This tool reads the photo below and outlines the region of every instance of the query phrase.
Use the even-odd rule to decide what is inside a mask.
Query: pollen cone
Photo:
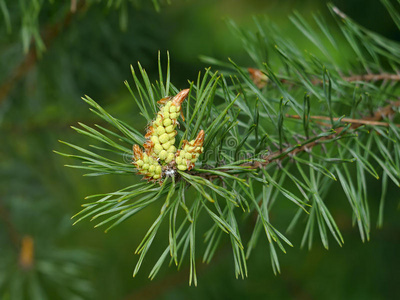
[[[133,148],[134,157],[133,158],[133,163],[137,169],[139,173],[145,176],[145,178],[151,181],[159,180],[161,177],[162,172],[162,168],[161,167],[157,161],[157,159],[152,156],[147,154],[148,153],[143,153],[142,149],[137,145],[134,145]]]
[[[179,170],[183,171],[187,170],[191,170],[194,166],[200,155],[203,151],[203,144],[205,135],[204,130],[201,130],[195,139],[189,142],[184,141],[181,149],[177,151],[175,161]]]
[[[190,89],[186,89],[179,92],[174,98],[164,98],[160,100],[160,103],[164,104],[160,109],[155,120],[150,125],[145,136],[146,140],[145,144],[143,145],[148,155],[152,155],[154,153],[155,157],[159,158],[162,162],[169,163],[175,158],[176,149],[175,145],[175,137],[177,134],[176,127],[178,123],[177,120],[180,114],[181,106],[188,95]]]

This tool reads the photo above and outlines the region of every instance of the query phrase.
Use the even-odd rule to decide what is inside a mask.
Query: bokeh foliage
[[[48,248],[42,239],[54,244],[54,249],[71,249],[83,269],[79,276],[68,272],[77,279],[82,275],[90,281],[86,288],[87,298],[122,299],[132,297],[171,299],[192,297],[202,299],[207,296],[212,298],[257,297],[269,296],[282,298],[305,297],[344,298],[387,298],[394,294],[397,282],[394,267],[398,261],[396,254],[399,248],[397,208],[398,192],[392,184],[388,187],[383,230],[377,231],[373,223],[371,241],[365,244],[361,243],[353,227],[345,194],[328,194],[326,199],[347,243],[342,250],[332,245],[329,252],[323,251],[318,244],[310,251],[289,250],[289,255],[281,256],[281,277],[272,276],[266,245],[258,245],[249,260],[250,278],[242,282],[234,280],[232,256],[225,240],[212,265],[204,268],[198,263],[200,285],[196,290],[187,288],[188,264],[184,264],[178,275],[174,269],[162,268],[154,285],[146,279],[144,274],[132,280],[130,276],[135,259],[132,253],[159,212],[159,207],[152,207],[108,234],[93,230],[85,222],[66,233],[66,229],[71,223],[65,220],[77,211],[85,196],[119,189],[132,184],[132,178],[117,176],[81,179],[82,172],[61,167],[72,162],[51,153],[53,149],[61,149],[56,140],[61,138],[82,145],[89,143],[85,137],[80,138],[68,127],[80,121],[90,125],[99,122],[99,118],[88,112],[87,105],[79,98],[84,94],[88,94],[113,115],[129,122],[141,133],[147,122],[138,116],[138,109],[123,84],[124,79],[132,80],[128,65],[140,60],[153,82],[158,79],[157,50],[170,50],[172,58],[171,78],[178,88],[185,88],[188,80],[195,81],[199,70],[208,65],[200,62],[197,58],[201,53],[229,63],[225,57],[230,56],[240,66],[263,67],[254,62],[242,49],[241,40],[234,37],[220,18],[225,2],[219,4],[209,1],[202,5],[188,1],[183,3],[176,1],[156,12],[152,3],[142,8],[126,6],[129,17],[125,31],[121,30],[121,10],[106,9],[106,3],[93,3],[86,9],[76,14],[29,69],[0,100],[1,134],[1,201],[20,234],[33,236],[37,246]],[[250,15],[265,10],[301,48],[316,49],[306,38],[302,37],[287,20],[288,11],[296,7],[289,1],[282,5],[243,1],[226,9],[237,22],[256,30],[250,23]],[[10,75],[25,58],[19,27],[19,9],[6,1],[11,17],[11,33],[7,33],[7,26],[1,28],[1,82],[7,82]],[[38,24],[41,28],[53,24],[69,11],[69,3],[60,8],[54,3],[42,1],[45,13],[39,15]],[[376,221],[380,196],[380,183],[368,178],[372,218]],[[11,255],[15,268],[19,252],[12,248],[5,227],[1,227],[1,251]],[[293,206],[284,204],[285,209],[271,218],[280,229],[292,219]],[[307,9],[321,7],[322,13],[328,15],[328,10],[318,2],[306,1],[302,15],[312,20]],[[161,253],[150,253],[143,267],[150,271],[154,262]],[[297,231],[290,237],[293,244],[300,245],[302,231]],[[63,293],[49,289],[50,298]],[[88,255],[88,251],[97,255],[96,264]],[[390,23],[388,32],[393,36],[394,23]],[[379,4],[371,5],[375,11],[382,11]],[[53,221],[47,220],[44,215],[54,216]],[[367,24],[370,29],[376,29],[372,22]],[[203,247],[201,237],[196,246]],[[215,16],[214,22],[209,22],[210,15]],[[351,48],[342,52],[351,55]],[[328,24],[333,24],[333,20],[328,18]],[[348,11],[342,2],[343,11]],[[335,57],[340,60],[343,53]],[[346,41],[338,38],[337,43]]]

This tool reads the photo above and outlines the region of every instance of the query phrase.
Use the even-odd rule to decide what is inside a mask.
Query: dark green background
[[[138,277],[133,279],[131,275],[137,259],[133,252],[159,211],[159,207],[152,207],[107,234],[86,222],[72,227],[69,217],[79,210],[85,195],[116,190],[132,182],[132,178],[112,176],[94,178],[82,177],[83,171],[62,167],[73,162],[52,153],[53,149],[69,151],[56,141],[60,139],[84,146],[92,142],[74,133],[69,127],[80,121],[90,125],[99,121],[80,97],[86,94],[96,100],[114,115],[141,130],[145,125],[123,83],[126,78],[132,84],[129,65],[140,61],[154,81],[157,77],[157,53],[159,49],[165,62],[167,49],[171,54],[172,82],[179,88],[187,88],[187,80],[195,80],[198,72],[209,66],[200,61],[199,56],[206,55],[226,61],[229,56],[242,66],[253,66],[238,40],[227,28],[225,21],[229,17],[245,28],[255,28],[252,22],[252,15],[265,14],[282,28],[288,37],[307,47],[307,41],[301,39],[287,17],[294,10],[299,10],[308,20],[313,12],[321,11],[333,25],[324,1],[291,1],[231,0],[215,1],[173,0],[171,5],[163,5],[159,13],[150,5],[143,5],[139,8],[129,7],[128,13],[129,21],[125,31],[120,30],[119,10],[107,10],[104,4],[95,4],[75,15],[68,26],[63,28],[39,60],[13,84],[11,89],[0,101],[0,198],[3,214],[0,224],[0,256],[18,260],[18,252],[12,247],[4,213],[21,236],[27,234],[33,236],[38,256],[48,247],[86,250],[95,256],[84,268],[83,276],[89,279],[93,288],[90,299],[397,299],[400,295],[400,224],[398,216],[399,188],[389,186],[383,230],[372,228],[371,241],[362,244],[357,228],[351,226],[351,210],[342,193],[332,192],[326,202],[331,209],[345,240],[344,248],[340,248],[331,240],[329,251],[324,250],[317,238],[311,251],[299,248],[304,224],[288,237],[296,246],[280,256],[282,275],[273,276],[266,240],[261,241],[248,262],[249,276],[246,280],[235,280],[232,258],[227,239],[210,265],[198,265],[199,284],[198,288],[188,287],[188,263],[178,273],[175,268],[164,268],[153,282],[146,278],[164,246],[162,238],[154,243]],[[338,0],[333,2],[343,11],[363,25],[393,39],[400,39],[399,32],[379,1]],[[9,3],[13,25],[12,32],[8,34],[0,18],[0,85],[4,85],[24,58],[19,32],[19,12],[16,6]],[[66,6],[47,3],[39,18],[41,28],[52,28],[67,12]],[[369,199],[374,223],[380,197],[380,183],[370,178]],[[272,216],[277,227],[284,229],[296,209],[289,204],[281,206],[281,213]],[[47,285],[52,300],[60,297]]]

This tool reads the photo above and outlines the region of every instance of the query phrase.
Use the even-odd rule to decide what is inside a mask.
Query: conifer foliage
[[[228,64],[205,56],[202,60],[213,65],[186,86],[177,87],[171,82],[169,55],[165,73],[160,54],[158,58],[159,78],[149,78],[143,66],[132,67],[133,83],[125,82],[140,112],[132,118],[145,118],[149,125],[147,131],[134,128],[132,120],[118,120],[87,95],[83,99],[106,126],[81,124],[73,130],[98,143],[88,148],[62,141],[73,149],[75,154],[57,153],[80,160],[81,164],[69,166],[86,170],[88,176],[126,175],[132,177],[132,185],[117,191],[89,196],[82,211],[75,215],[76,222],[88,219],[96,222],[96,227],[105,226],[107,231],[151,205],[159,205],[160,212],[135,251],[139,256],[133,275],[137,274],[151,246],[159,242],[156,237],[162,227],[168,227],[168,240],[149,275],[153,279],[164,264],[173,263],[179,268],[185,259],[189,260],[190,270],[189,283],[197,285],[196,262],[199,239],[204,238],[203,262],[210,262],[220,245],[227,239],[231,245],[236,276],[247,277],[246,261],[262,235],[268,240],[272,268],[275,273],[281,272],[277,253],[293,246],[288,237],[297,228],[303,232],[301,245],[310,247],[317,238],[328,250],[331,239],[342,246],[344,239],[326,200],[328,193],[341,189],[350,204],[343,203],[343,210],[349,211],[363,241],[369,240],[372,225],[382,226],[387,188],[390,182],[400,187],[400,150],[399,95],[400,45],[359,25],[331,4],[330,10],[337,23],[335,32],[321,16],[315,15],[312,24],[296,13],[289,19],[310,44],[306,51],[284,36],[275,25],[265,18],[254,18],[256,30],[246,31],[229,21],[229,26],[242,42],[244,48],[254,62],[254,66],[240,66],[231,59]],[[377,220],[372,220],[368,200],[368,181],[372,178],[382,181],[382,194]],[[292,219],[284,229],[276,227],[270,217],[281,209],[284,201],[290,201],[295,209]],[[400,14],[388,0],[382,1],[400,30]],[[198,232],[198,223],[208,223],[207,232]],[[243,229],[245,223],[251,224],[252,232],[249,236]],[[148,181],[140,180],[143,174]]]

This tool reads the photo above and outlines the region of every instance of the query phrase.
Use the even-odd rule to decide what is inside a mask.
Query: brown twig
[[[339,121],[339,120],[344,123],[360,124],[363,125],[380,126],[389,127],[390,125],[389,123],[385,122],[375,121],[362,119],[344,118],[332,118],[333,121]],[[322,116],[310,116],[310,119],[330,121],[330,117]],[[292,115],[286,114],[286,117],[289,118],[298,119],[302,119],[302,117],[298,115]],[[331,124],[322,122],[318,123],[321,124],[325,126],[331,126]],[[396,124],[395,126],[400,127],[400,124]]]
[[[374,74],[365,74],[348,76],[344,76],[341,78],[345,81],[350,82],[364,81],[362,82],[388,81],[400,81],[400,74],[382,73]],[[267,85],[269,81],[269,79],[261,70],[253,68],[248,68],[248,71],[252,80],[257,87],[261,89]],[[280,78],[280,82],[284,84],[295,84],[291,80]],[[319,79],[312,79],[311,82],[314,85],[319,85],[323,83],[323,81]]]
[[[345,77],[341,77],[346,81],[350,82],[359,81],[365,81],[369,82],[378,81],[400,81],[400,76],[399,74],[381,73],[379,74],[372,74],[356,75]]]
[[[280,156],[279,160],[281,160],[289,155],[295,155],[300,152],[311,149],[321,143],[321,141],[328,140],[332,139],[339,136],[344,128],[338,128],[335,132],[328,136],[322,137],[299,148],[297,148],[290,152],[285,156],[281,157],[282,152],[286,152],[289,148],[289,146],[281,151],[277,151],[268,155],[264,157],[265,162],[259,164],[264,167],[274,160],[276,160]],[[400,101],[396,101],[386,106],[379,110],[372,116],[364,118],[360,120],[371,122],[377,122],[383,119],[384,117],[394,115],[392,114],[396,113],[393,107],[400,107]],[[353,123],[350,127],[351,130],[355,130],[364,124],[360,123]],[[253,165],[259,169],[260,166]]]
[[[38,60],[38,54],[35,47],[31,45],[30,49],[21,63],[13,70],[8,78],[5,82],[1,84],[0,89],[0,104],[4,101],[9,93],[17,82],[25,76],[35,65]],[[62,29],[66,28],[70,23],[74,14],[79,10],[83,8],[86,1],[82,0],[77,4],[75,3],[76,6],[74,11],[72,11],[72,5],[70,11],[66,15],[63,20],[57,23],[46,26],[42,31],[43,41],[47,49],[58,35]]]
[[[301,152],[308,151],[314,147],[321,144],[321,142],[337,138],[339,139],[344,127],[339,127],[331,134],[327,136],[321,137],[297,148],[287,147],[281,150],[276,151],[262,157],[263,161],[257,161],[249,162],[239,165],[247,168],[256,169],[263,168],[273,162],[278,162],[289,156],[293,156]],[[400,100],[390,104],[375,112],[372,116],[363,118],[358,120],[358,122],[349,122],[352,123],[349,129],[353,131],[365,124],[376,125],[377,121],[381,126],[383,122],[379,122],[385,117],[389,117],[396,113],[393,107],[400,107]],[[217,178],[217,176],[213,174],[209,173],[194,173],[195,175],[200,176],[206,178],[210,180]],[[226,172],[231,170],[226,169],[224,170],[220,170],[218,171]],[[283,155],[281,154],[286,153]]]

